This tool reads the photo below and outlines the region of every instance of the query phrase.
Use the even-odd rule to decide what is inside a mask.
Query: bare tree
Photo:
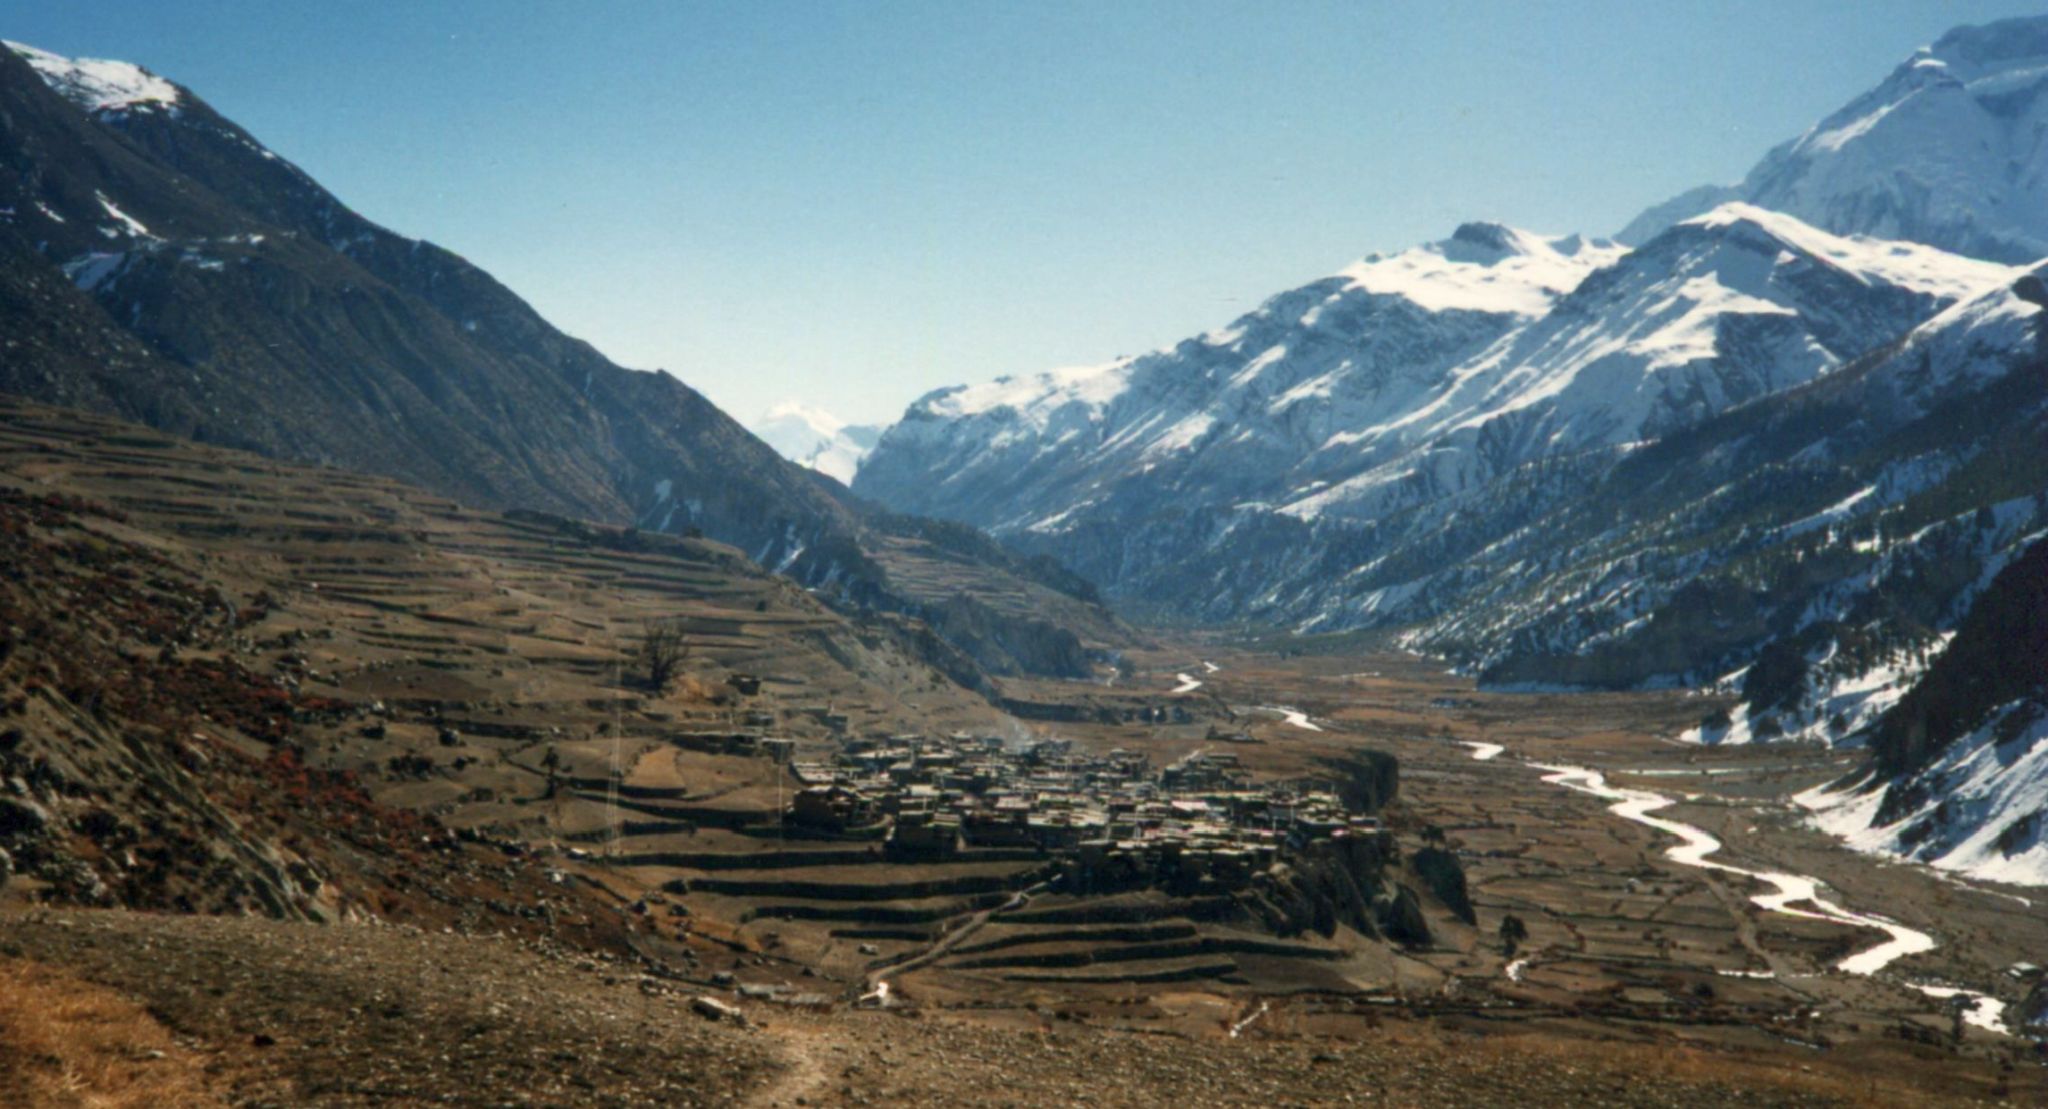
[[[1504,954],[1511,958],[1515,955],[1520,945],[1528,939],[1528,931],[1525,922],[1515,914],[1507,914],[1502,918],[1499,928],[1499,933]]]
[[[649,621],[637,654],[637,661],[651,688],[658,692],[664,692],[679,673],[691,650],[681,621],[674,619]]]

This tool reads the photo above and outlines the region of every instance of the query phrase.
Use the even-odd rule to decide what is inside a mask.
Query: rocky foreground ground
[[[1913,1103],[1916,1099],[1796,1067],[1770,1069],[1702,1056],[1586,1042],[1565,1048],[1450,1032],[1403,1020],[1346,1040],[1248,1029],[1242,1038],[1139,1035],[1071,1024],[1052,1014],[994,1025],[930,1011],[800,1013],[739,1002],[745,1022],[706,1019],[693,1004],[707,989],[615,961],[522,941],[374,925],[317,925],[105,911],[25,911],[0,917],[0,979],[21,987],[0,1001],[0,1104],[460,1105],[1040,1105],[1579,1104],[1669,1106]],[[101,998],[99,1009],[41,1002]]]

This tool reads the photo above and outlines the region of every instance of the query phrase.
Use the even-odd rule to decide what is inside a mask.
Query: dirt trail
[[[1023,908],[1030,903],[1030,899],[1050,886],[1050,881],[1038,883],[1016,893],[1005,903],[975,913],[960,927],[950,931],[938,939],[925,951],[906,960],[873,970],[866,976],[865,989],[873,989],[878,981],[912,972],[936,961],[986,925],[993,915]]]
[[[748,1097],[745,1104],[756,1109],[768,1109],[772,1107],[824,1103],[820,1095],[831,1078],[823,1056],[826,1045],[819,1029],[802,1025],[786,1025],[776,1029],[775,1050],[782,1070],[768,1085]]]

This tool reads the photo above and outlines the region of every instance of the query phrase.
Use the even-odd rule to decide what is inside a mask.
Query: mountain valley
[[[1445,240],[1362,263],[1274,298],[1226,327],[1134,359],[934,392],[913,404],[856,472],[854,490],[894,506],[982,525],[1013,547],[1059,558],[1132,612],[1166,622],[1259,629],[1432,652],[1499,689],[1717,688],[1740,699],[1683,730],[1691,743],[1782,741],[1859,747],[1941,651],[1983,588],[2047,528],[2041,309],[2048,299],[2028,236],[2022,192],[2043,168],[2024,123],[2039,98],[2042,20],[1957,30],[1914,56],[1880,86],[1766,158],[1741,189],[1704,190],[1635,220],[1616,243],[1470,223]],[[2041,818],[2032,794],[1998,793],[1982,823],[2012,845]],[[1945,188],[2013,175],[1990,208]],[[2010,173],[1974,163],[1987,134],[1982,149],[2011,149]],[[2018,874],[2007,856],[1971,864],[1984,874]],[[1921,178],[1936,184],[1908,199],[1882,192]]]
[[[1477,222],[1274,295],[1223,326],[1145,354],[928,391],[886,428],[784,402],[746,428],[675,374],[620,367],[458,254],[371,222],[184,86],[139,66],[0,43],[0,1103],[32,1105],[2048,1104],[2048,223],[2042,220],[2048,16],[1952,30],[1729,186],[1705,186],[1646,211],[1613,239]]]

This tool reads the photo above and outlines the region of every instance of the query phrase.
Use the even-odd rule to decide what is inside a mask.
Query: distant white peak
[[[862,460],[879,439],[881,428],[870,425],[850,425],[830,412],[797,402],[782,402],[773,406],[750,430],[785,458],[850,484]]]
[[[1791,145],[1793,154],[1830,154],[1871,133],[1884,119],[1915,98],[1937,92],[1985,98],[2022,90],[2048,80],[2048,17],[2002,21],[1981,27],[1958,27],[1933,44],[1917,50],[1878,85],[1811,128]]]
[[[181,93],[174,84],[132,63],[107,59],[68,58],[16,42],[1,40],[5,46],[30,64],[50,88],[89,111],[125,109],[141,104],[177,105]]]
[[[1965,257],[1918,243],[1831,234],[1789,215],[1742,202],[1728,202],[1678,225],[1751,238],[1757,249],[1788,249],[1838,267],[1866,281],[1874,279],[1932,295],[1960,301],[2016,279],[2023,269]]]
[[[786,401],[772,405],[758,422],[762,425],[799,425],[809,429],[826,438],[834,436],[847,426],[846,422],[829,412],[800,402]]]
[[[1589,240],[1577,235],[1549,238],[1496,223],[1474,222],[1461,225],[1448,240],[1423,245],[1390,256],[1374,254],[1338,273],[1354,288],[1377,294],[1401,296],[1429,311],[1461,310],[1534,316],[1544,313],[1557,297],[1575,288],[1587,274],[1626,254],[1626,248],[1604,240]]]

